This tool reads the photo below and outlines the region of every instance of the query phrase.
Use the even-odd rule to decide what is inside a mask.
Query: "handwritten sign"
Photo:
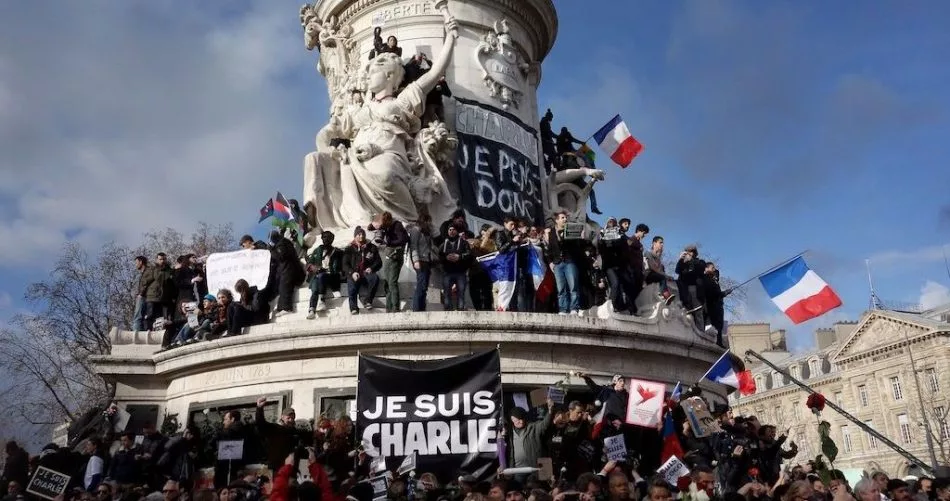
[[[380,475],[369,479],[368,481],[373,488],[373,501],[382,501],[387,499],[389,480],[386,475]]]
[[[214,253],[209,255],[206,264],[207,279],[209,291],[214,293],[220,289],[227,289],[234,292],[234,300],[238,301],[240,297],[233,289],[237,280],[242,279],[246,280],[250,286],[262,289],[266,286],[270,272],[270,260],[271,256],[269,250],[255,249],[221,253]]]
[[[496,108],[473,101],[456,98],[455,129],[458,138],[457,165],[461,205],[469,215],[487,220],[500,225],[506,217],[526,218],[537,224],[541,223],[543,215],[538,139],[536,130],[526,125],[513,115]]]
[[[604,438],[604,446],[608,461],[625,461],[627,456],[627,451],[623,435],[621,434]]]
[[[417,454],[415,453],[406,456],[400,465],[397,470],[397,474],[401,476],[407,473],[416,469],[417,458]]]
[[[553,402],[557,404],[563,404],[565,401],[566,393],[563,389],[555,387],[548,387],[547,392],[547,398]]]
[[[694,436],[700,438],[706,437],[721,431],[718,421],[712,417],[704,400],[699,397],[691,397],[681,402],[681,406],[685,413],[691,428]]]
[[[567,223],[564,230],[564,240],[571,240],[584,239],[586,236],[587,225],[583,223]]]
[[[681,460],[675,456],[671,456],[657,471],[657,474],[663,478],[669,484],[675,486],[679,478],[687,475],[691,472],[686,465]]]
[[[661,416],[664,400],[666,384],[636,379],[631,379],[626,417],[626,423],[638,426],[656,429],[661,421]]]
[[[53,500],[64,493],[68,485],[71,478],[71,476],[40,466],[34,474],[29,483],[26,490],[29,493],[48,500]]]
[[[240,460],[243,458],[244,440],[223,440],[218,442],[218,447],[217,456],[219,461],[236,460]]]

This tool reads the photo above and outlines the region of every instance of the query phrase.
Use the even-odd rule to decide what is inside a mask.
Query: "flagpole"
[[[715,363],[711,365],[709,369],[704,374],[697,382],[697,384],[700,384],[706,377],[711,372],[712,368],[716,366],[723,358],[727,356],[730,352],[731,351],[727,350],[719,357]]]
[[[807,249],[771,267],[747,280],[743,282],[738,285],[731,287],[730,290],[735,290],[742,287],[768,273],[787,264],[792,261],[806,254],[809,250]]]

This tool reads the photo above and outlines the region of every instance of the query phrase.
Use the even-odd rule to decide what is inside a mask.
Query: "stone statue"
[[[423,130],[421,121],[427,94],[435,88],[450,62],[458,34],[457,22],[448,12],[446,0],[437,2],[437,8],[443,13],[446,39],[430,70],[401,89],[404,72],[402,61],[397,54],[386,52],[379,54],[363,68],[358,65],[358,53],[351,44],[352,27],[336,25],[336,19],[320,24],[305,6],[300,17],[305,29],[305,42],[310,48],[315,32],[321,53],[318,68],[327,79],[331,97],[331,116],[329,122],[317,135],[317,151],[308,155],[305,161],[305,201],[313,206],[315,215],[314,234],[324,230],[336,232],[367,224],[376,214],[389,211],[396,220],[416,221],[420,210],[427,210],[435,221],[448,216],[456,206],[441,172],[451,166],[456,141],[441,122],[432,122]]]
[[[503,109],[518,108],[527,83],[527,78],[532,67],[524,61],[517,51],[510,35],[507,20],[503,19],[494,23],[493,31],[486,33],[477,47],[475,56],[476,62],[482,71],[484,83],[489,90],[489,94],[500,101]]]
[[[586,208],[589,197],[595,183],[605,179],[605,171],[587,167],[586,161],[583,157],[577,156],[577,168],[568,168],[552,172],[547,177],[547,198],[544,210],[546,214],[552,214],[562,210],[567,212],[569,221],[576,222],[588,222]],[[587,177],[591,177],[589,181],[583,183]],[[591,228],[599,228],[595,225]]]

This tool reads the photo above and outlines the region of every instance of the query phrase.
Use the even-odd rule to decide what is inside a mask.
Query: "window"
[[[853,449],[853,445],[851,436],[849,426],[846,425],[841,427],[841,430],[844,447],[844,452],[851,452]]]
[[[858,394],[861,407],[869,407],[869,402],[868,395],[866,385],[860,385],[856,388],[858,388]]]
[[[778,372],[774,372],[772,376],[773,378],[773,388],[779,388],[783,386],[784,378],[784,376]]]
[[[820,366],[820,360],[814,359],[809,361],[810,378],[815,378],[821,375]]]
[[[842,392],[835,392],[834,395],[834,401],[837,406],[842,407]]]
[[[939,391],[940,388],[939,383],[939,379],[936,370],[933,368],[929,368],[925,371],[928,379],[931,392],[935,393]]]
[[[800,402],[796,401],[792,403],[793,410],[793,414],[796,419],[800,419]]]
[[[890,378],[890,383],[892,388],[892,392],[894,400],[902,400],[903,397],[901,384],[899,376],[895,376]]]
[[[761,375],[756,375],[754,379],[755,380],[756,392],[757,393],[761,391],[765,391],[766,389]]]
[[[900,430],[900,434],[902,443],[908,444],[912,442],[912,434],[911,425],[906,414],[898,414],[898,422]]]
[[[938,406],[934,408],[934,416],[938,422],[939,428],[939,435],[941,440],[946,440],[950,439],[950,427],[947,422],[947,417],[945,408],[942,406]]]
[[[866,433],[866,437],[869,449],[877,449],[878,445],[878,442],[876,437],[869,433]],[[868,427],[873,429],[873,421],[869,420],[863,422]]]

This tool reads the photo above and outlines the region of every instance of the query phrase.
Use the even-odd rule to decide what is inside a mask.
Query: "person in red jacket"
[[[312,448],[308,448],[309,453],[308,466],[310,479],[299,484],[294,481],[292,486],[291,478],[297,473],[297,467],[294,463],[295,459],[295,452],[288,455],[284,464],[275,475],[270,501],[340,501],[334,494],[328,477],[321,465],[317,462]]]

